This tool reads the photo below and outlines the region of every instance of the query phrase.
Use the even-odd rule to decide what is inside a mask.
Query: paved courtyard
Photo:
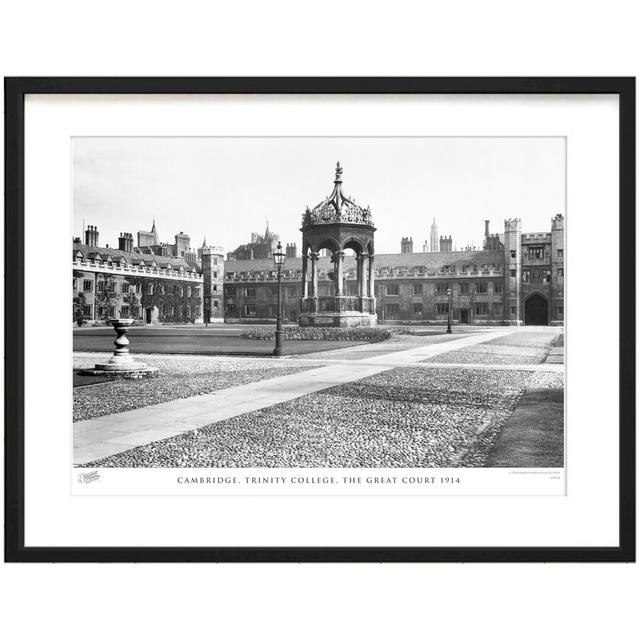
[[[291,355],[281,358],[157,354],[140,357],[161,370],[157,378],[117,381],[74,388],[74,461],[75,465],[114,467],[443,467],[521,466],[554,467],[563,466],[563,401],[564,375],[562,329],[543,327],[478,327],[448,335],[438,328],[412,334],[397,333],[387,341]],[[74,353],[74,366],[85,366],[105,359],[105,353]]]

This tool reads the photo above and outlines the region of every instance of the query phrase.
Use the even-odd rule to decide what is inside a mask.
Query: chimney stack
[[[286,251],[285,254],[287,258],[297,258],[297,248],[296,243],[287,243],[286,247]]]
[[[119,240],[119,244],[118,249],[124,251],[129,252],[133,252],[133,234],[125,232],[120,234]]]
[[[88,225],[87,229],[85,231],[85,244],[89,246],[99,246],[99,233],[97,227],[92,225]]]

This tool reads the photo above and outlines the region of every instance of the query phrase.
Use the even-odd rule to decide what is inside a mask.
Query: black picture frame
[[[5,79],[5,483],[5,562],[635,562],[635,160],[635,77],[359,77],[235,77],[201,78],[177,77],[26,77]],[[619,525],[620,537],[618,546],[606,547],[195,547],[173,548],[151,547],[26,547],[24,537],[25,496],[24,487],[24,354],[25,334],[23,266],[25,254],[24,221],[24,107],[26,94],[520,94],[616,94],[619,100],[620,280],[620,315]]]

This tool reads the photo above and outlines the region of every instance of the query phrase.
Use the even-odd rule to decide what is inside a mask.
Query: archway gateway
[[[524,315],[525,325],[549,325],[549,305],[547,299],[542,295],[538,293],[534,293],[525,300],[524,307]]]
[[[307,208],[302,218],[302,296],[299,326],[332,326],[339,327],[362,326],[375,326],[377,322],[375,307],[374,276],[374,228],[369,208],[362,208],[342,193],[342,166],[337,162],[333,191],[329,197],[312,209]],[[331,253],[331,261],[326,270],[330,285],[329,296],[320,296],[318,284],[319,270],[319,251],[326,249]],[[345,284],[345,250],[352,250],[355,255],[356,295],[347,295]]]

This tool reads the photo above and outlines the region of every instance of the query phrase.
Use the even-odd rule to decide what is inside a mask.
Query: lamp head
[[[284,263],[285,255],[282,251],[281,243],[279,240],[276,250],[273,254],[274,263],[276,267],[281,268]]]

